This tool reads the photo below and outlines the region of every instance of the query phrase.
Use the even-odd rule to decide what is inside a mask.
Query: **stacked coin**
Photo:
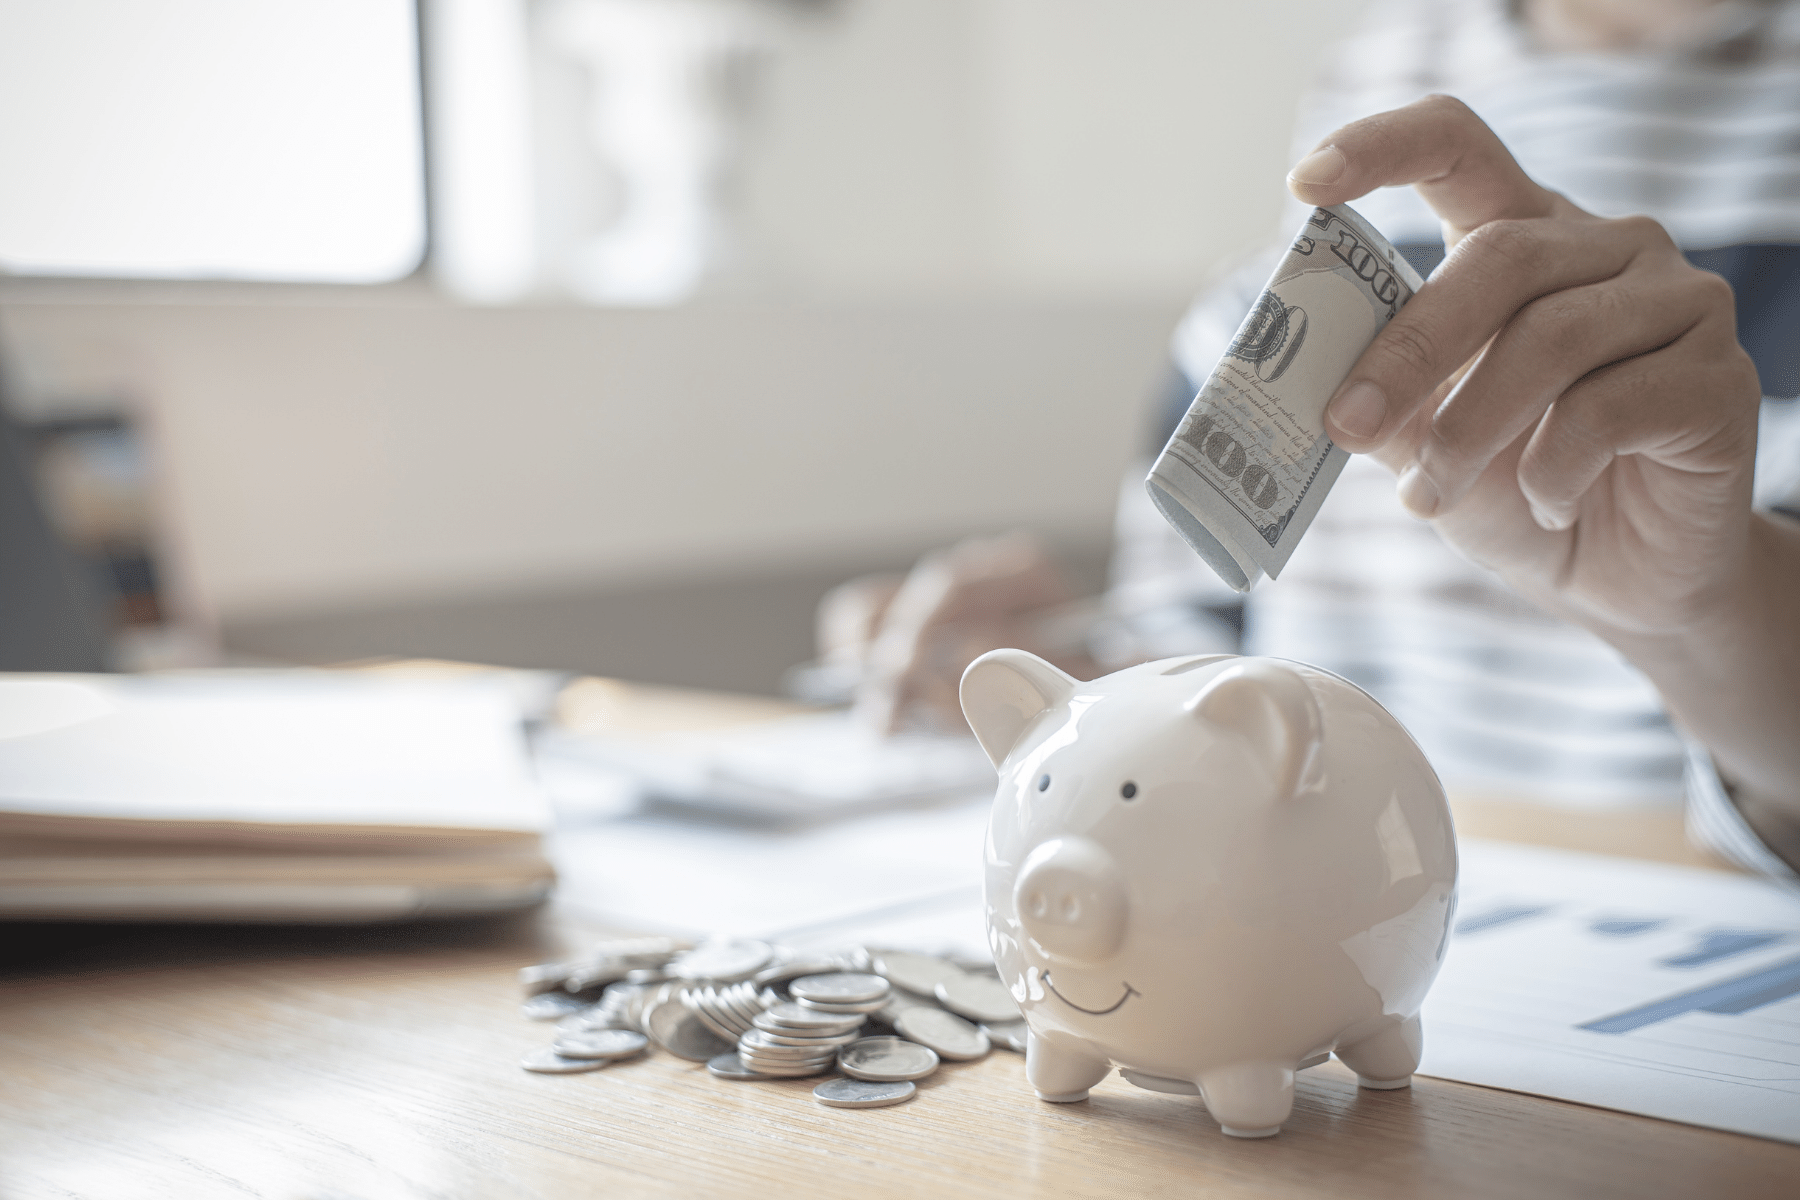
[[[693,1061],[705,1061],[714,1077],[742,1080],[803,1077],[837,1071],[851,1078],[834,1080],[814,1091],[820,1103],[863,1108],[910,1098],[912,1082],[937,1070],[941,1060],[980,1059],[993,1044],[1023,1052],[1027,1033],[1016,1003],[990,966],[912,952],[852,950],[819,955],[751,939],[716,939],[697,946],[661,938],[603,944],[589,960],[541,965],[521,972],[529,1017],[558,1020],[558,1042],[528,1057],[527,1070],[566,1073],[591,1070],[642,1052],[647,1043]]]
[[[794,979],[788,986],[789,993],[801,1005],[820,1012],[843,1014],[865,1014],[878,1011],[887,1003],[891,989],[889,981],[880,975],[862,973],[836,972]]]
[[[722,988],[708,985],[682,989],[682,999],[709,1030],[728,1041],[734,1041],[749,1032],[757,1016],[780,1002],[780,997],[771,989],[759,990],[755,982],[747,980]]]
[[[835,1065],[839,1048],[856,1040],[866,1017],[861,1013],[838,1013],[821,1011],[797,1000],[777,1004],[755,1017],[753,1028],[737,1039],[736,1056],[743,1068],[758,1075],[797,1077],[822,1073]]]
[[[661,1048],[681,1058],[703,1062],[731,1047],[731,1041],[713,1032],[686,1003],[679,988],[662,995],[644,1010],[642,1030]]]

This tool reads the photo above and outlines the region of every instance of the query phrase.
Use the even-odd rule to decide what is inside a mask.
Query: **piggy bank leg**
[[[1293,1106],[1294,1072],[1292,1068],[1266,1063],[1243,1063],[1214,1069],[1203,1074],[1196,1082],[1210,1113],[1226,1135],[1245,1138],[1259,1138],[1278,1134]]]
[[[1350,1046],[1339,1047],[1335,1054],[1357,1075],[1360,1087],[1375,1089],[1395,1089],[1409,1086],[1421,1059],[1422,1027],[1417,1015]]]
[[[1110,1067],[1107,1062],[1084,1053],[1064,1041],[1052,1045],[1031,1031],[1027,1038],[1026,1067],[1027,1077],[1039,1098],[1050,1102],[1065,1103],[1087,1100],[1091,1087],[1108,1074]]]

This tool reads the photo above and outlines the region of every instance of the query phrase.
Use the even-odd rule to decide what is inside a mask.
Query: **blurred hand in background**
[[[1075,600],[1054,560],[1035,537],[1015,533],[972,539],[924,555],[907,575],[868,575],[840,585],[821,600],[817,618],[818,653],[823,663],[856,671],[855,711],[865,723],[886,734],[910,727],[965,731],[958,695],[961,673],[971,661],[993,648],[1016,647],[1041,655],[1078,678],[1091,678],[1099,672],[1080,640],[1059,636],[1057,619]]]

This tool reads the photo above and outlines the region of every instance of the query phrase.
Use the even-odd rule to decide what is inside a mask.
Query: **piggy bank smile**
[[[1133,1083],[1168,1093],[1199,1095],[1226,1134],[1255,1138],[1277,1133],[1291,1110],[1294,1073],[1336,1054],[1371,1088],[1404,1087],[1419,1063],[1419,1008],[1440,962],[1454,901],[1457,856],[1439,781],[1406,731],[1363,691],[1330,673],[1282,660],[1215,656],[1150,663],[1083,684],[1024,651],[1000,650],[976,660],[962,679],[963,710],[1000,776],[986,843],[985,890],[990,949],[1028,1024],[1026,1077],[1042,1100],[1077,1103],[1114,1067]]]
[[[1122,984],[1123,991],[1118,1000],[1108,1007],[1095,1009],[1085,1008],[1069,998],[1056,988],[1050,973],[1046,971],[1041,976],[1045,990],[1066,1005],[1078,1012],[1093,1016],[1105,1016],[1117,1012],[1131,997],[1142,995],[1127,982]]]

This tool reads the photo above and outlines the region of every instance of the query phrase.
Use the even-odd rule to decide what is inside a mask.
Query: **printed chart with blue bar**
[[[1443,971],[1425,1006],[1426,1074],[1800,1143],[1800,895],[1758,880],[1730,874],[1490,842],[1465,841],[1457,921]]]

